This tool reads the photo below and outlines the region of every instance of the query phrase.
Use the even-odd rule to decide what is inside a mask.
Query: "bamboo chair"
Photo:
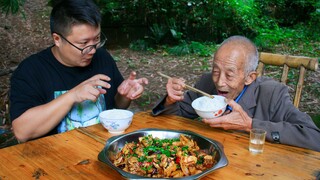
[[[257,70],[258,76],[262,76],[264,73],[264,66],[266,65],[283,66],[283,69],[281,79],[280,78],[281,83],[285,84],[287,83],[289,68],[293,68],[300,69],[299,73],[299,77],[297,81],[297,85],[296,85],[294,98],[293,100],[294,106],[298,108],[301,96],[302,88],[303,86],[306,69],[308,70],[317,71],[318,65],[318,60],[317,58],[313,58],[298,56],[283,55],[261,52],[260,55],[260,59]]]

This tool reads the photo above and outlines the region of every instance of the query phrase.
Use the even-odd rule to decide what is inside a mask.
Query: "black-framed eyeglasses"
[[[99,42],[96,44],[87,46],[83,48],[80,48],[75,45],[68,40],[62,35],[59,33],[54,32],[57,34],[63,39],[69,43],[71,45],[77,49],[80,50],[82,55],[85,55],[92,51],[93,48],[96,49],[103,47],[103,46],[105,43],[107,39],[103,33],[101,31],[100,36],[100,42]],[[103,40],[101,42],[101,35],[102,37]]]

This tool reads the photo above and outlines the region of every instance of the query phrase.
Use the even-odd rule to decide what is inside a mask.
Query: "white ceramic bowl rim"
[[[200,101],[204,98],[208,98],[210,97],[203,96],[196,99],[191,103],[193,104],[191,104],[194,109],[198,111],[202,112],[217,111],[226,107],[227,105],[228,104],[224,101],[225,97],[217,95],[214,95],[215,98],[211,100],[213,101],[222,99],[223,101],[223,103],[221,103],[221,106],[216,106],[206,110],[198,109],[200,108],[196,105],[199,105],[200,102],[198,101]]]
[[[105,118],[107,120],[127,120],[133,116],[133,112],[129,111],[131,110],[121,109],[111,109],[103,111],[102,111],[99,115],[100,120],[101,118]],[[121,116],[117,116],[120,114],[121,114]]]

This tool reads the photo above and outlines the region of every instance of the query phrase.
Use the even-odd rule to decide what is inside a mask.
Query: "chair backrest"
[[[306,72],[306,68],[308,70],[316,71],[318,67],[318,59],[316,58],[312,58],[300,56],[296,56],[284,55],[276,54],[261,52],[260,55],[260,59],[257,70],[258,74],[258,76],[260,76],[264,74],[264,66],[266,65],[283,66],[283,70],[282,75],[280,81],[285,84],[287,83],[289,68],[293,68],[300,69],[299,76],[296,87],[295,91],[294,100],[293,99],[294,106],[298,108],[301,96],[302,89],[304,81],[304,77]]]

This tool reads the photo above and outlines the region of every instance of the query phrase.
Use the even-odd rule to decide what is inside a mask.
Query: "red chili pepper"
[[[176,159],[176,163],[179,164],[180,162],[180,157],[177,157]]]

